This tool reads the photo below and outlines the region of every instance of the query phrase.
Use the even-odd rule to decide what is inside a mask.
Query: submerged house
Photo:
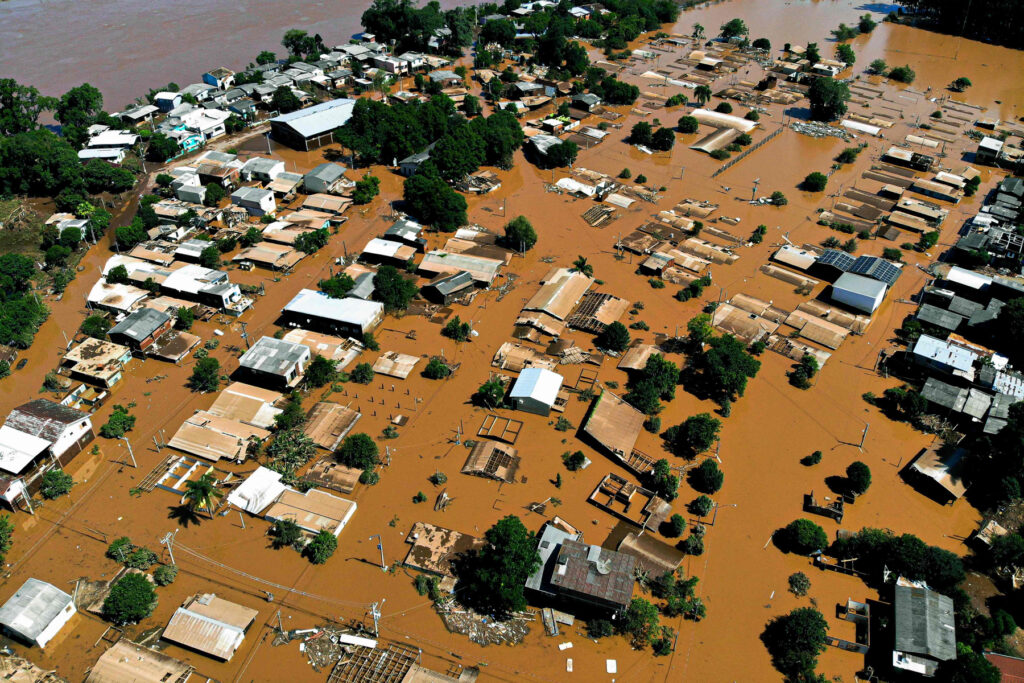
[[[954,606],[952,599],[910,582],[900,577],[895,588],[894,608],[895,612],[894,626],[895,638],[892,659],[893,668],[932,677],[940,663],[957,658]]]
[[[43,648],[67,623],[77,612],[72,596],[48,583],[34,578],[29,578],[0,609],[0,624],[4,631],[20,641]]]

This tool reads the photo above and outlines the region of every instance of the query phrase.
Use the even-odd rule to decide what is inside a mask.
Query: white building
[[[555,403],[563,383],[563,377],[549,370],[541,368],[526,368],[521,373],[511,390],[510,397],[516,409],[540,415],[547,416]]]
[[[77,611],[72,596],[46,582],[30,577],[0,609],[0,626],[14,637],[24,642],[44,648],[49,641],[58,633]]]
[[[272,180],[285,171],[285,162],[278,160],[259,157],[253,157],[247,161],[240,171],[241,178],[246,181],[251,181],[253,180],[265,182]]]
[[[336,299],[316,290],[303,289],[283,308],[282,313],[290,327],[297,327],[346,336],[360,337],[364,334],[373,330],[384,318],[384,306],[379,302],[350,298]]]
[[[844,273],[832,284],[832,300],[862,312],[870,314],[874,312],[882,302],[887,290],[886,284],[874,279],[851,273]]]
[[[238,189],[231,196],[231,200],[233,204],[246,209],[249,214],[255,216],[261,216],[272,213],[276,210],[276,200],[273,192],[269,190],[253,187],[246,186]]]

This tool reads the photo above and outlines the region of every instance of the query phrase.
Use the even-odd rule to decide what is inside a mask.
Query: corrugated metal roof
[[[9,415],[4,424],[9,427],[31,434],[36,435],[52,443],[57,441],[67,427],[89,418],[88,414],[46,399],[36,399],[16,407]]]
[[[953,601],[947,597],[925,588],[897,585],[895,589],[895,649],[902,652],[927,656],[942,661],[954,659],[956,655],[955,626],[953,612]]]
[[[529,398],[550,406],[554,404],[563,383],[563,377],[557,373],[541,368],[525,368],[516,381],[510,393],[510,398],[514,399],[521,398]]]
[[[334,299],[319,291],[303,289],[283,308],[285,312],[322,318],[364,327],[372,322],[383,313],[383,304],[354,298]]]
[[[0,624],[29,640],[35,641],[67,606],[72,604],[72,597],[49,583],[30,577],[0,609]]]
[[[322,103],[273,118],[270,123],[285,124],[304,137],[311,137],[331,131],[344,125],[351,118],[355,100],[346,98],[341,98]]]
[[[155,309],[144,307],[133,312],[107,332],[110,336],[122,334],[135,340],[144,340],[153,334],[162,326],[170,321],[170,316],[164,312]]]
[[[310,355],[309,349],[303,345],[264,336],[241,356],[239,361],[241,366],[248,369],[271,374],[284,375],[293,367],[309,359]]]

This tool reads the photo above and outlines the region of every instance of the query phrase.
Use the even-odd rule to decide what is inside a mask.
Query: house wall
[[[93,428],[90,417],[67,427],[58,439],[50,448],[51,453],[59,460],[63,461],[69,454],[73,457],[88,443],[94,438]],[[69,457],[66,462],[71,462]]]
[[[841,289],[833,288],[832,295],[833,300],[851,307],[857,310],[868,313],[873,313],[880,303],[883,296],[884,292],[876,299],[863,295]]]
[[[41,648],[45,648],[46,644],[53,638],[74,615],[77,611],[73,603],[69,603],[40,634],[35,641]]]
[[[551,407],[535,399],[526,397],[528,398],[519,398],[515,399],[516,409],[521,411],[548,417],[550,413]]]

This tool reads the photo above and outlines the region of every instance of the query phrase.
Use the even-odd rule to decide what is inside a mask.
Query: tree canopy
[[[769,622],[761,635],[761,639],[772,658],[773,666],[790,680],[817,680],[814,674],[818,656],[826,650],[826,640],[828,625],[822,614],[812,607],[802,607],[794,610],[788,614],[776,617]]]
[[[379,449],[375,441],[368,435],[364,433],[357,433],[347,436],[336,453],[339,462],[350,467],[366,470],[371,469],[379,463]]]
[[[505,226],[505,236],[504,241],[507,246],[518,251],[527,251],[533,248],[537,241],[538,237],[536,232],[529,220],[524,216],[520,215],[508,222]]]
[[[755,377],[762,363],[748,353],[743,343],[731,335],[711,338],[708,342],[709,347],[705,352],[691,355],[685,376],[689,386],[700,395],[705,395],[717,401],[726,399],[730,400],[743,395],[748,379]]]
[[[847,103],[851,97],[848,85],[844,82],[829,78],[817,78],[810,85],[807,96],[809,101],[812,119],[822,121],[833,121],[839,118],[847,112]]]
[[[104,601],[102,608],[103,616],[117,625],[135,624],[150,615],[157,602],[155,589],[144,573],[129,573],[114,583]]]
[[[458,576],[465,589],[464,595],[467,602],[477,609],[501,619],[508,618],[515,612],[525,609],[524,586],[527,578],[541,566],[541,560],[536,545],[534,534],[528,530],[517,516],[509,515],[499,521],[485,533],[486,545],[478,551],[470,553],[464,560],[458,563]]]
[[[381,265],[373,278],[374,288],[373,296],[376,300],[382,302],[388,311],[401,311],[406,309],[419,291],[414,282],[404,277],[394,266]]]

